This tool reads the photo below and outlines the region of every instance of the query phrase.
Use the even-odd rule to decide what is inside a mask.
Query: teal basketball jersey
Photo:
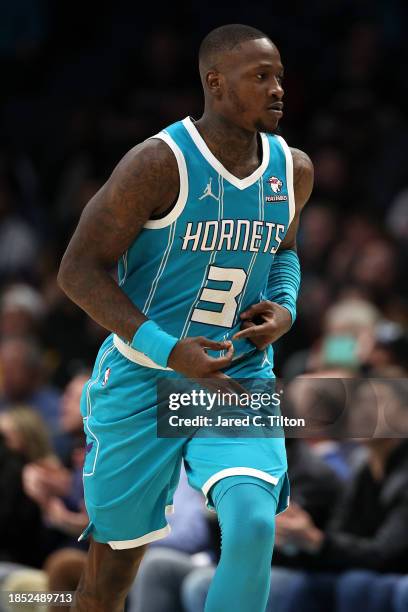
[[[280,136],[261,133],[262,159],[260,166],[248,177],[240,179],[231,174],[210,151],[191,119],[176,122],[153,137],[161,139],[170,147],[176,158],[180,177],[179,195],[174,207],[162,218],[148,221],[133,243],[120,259],[118,269],[119,285],[139,309],[167,332],[179,338],[203,336],[220,341],[231,338],[241,327],[240,313],[250,306],[266,298],[266,285],[272,262],[294,216],[293,168],[292,155],[285,141]],[[119,338],[115,337],[114,342],[136,362],[158,368],[149,358],[125,345]],[[255,350],[254,345],[247,340],[234,341],[235,359]]]

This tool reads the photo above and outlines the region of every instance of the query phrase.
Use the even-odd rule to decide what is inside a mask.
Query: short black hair
[[[219,57],[222,53],[230,51],[236,46],[248,40],[254,40],[262,38],[266,38],[270,40],[268,36],[263,32],[253,27],[241,24],[228,24],[214,29],[207,34],[200,45],[199,52],[199,63],[207,67],[211,67],[215,66]]]

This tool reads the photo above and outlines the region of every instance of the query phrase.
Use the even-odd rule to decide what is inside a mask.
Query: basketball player
[[[211,438],[172,439],[156,437],[156,381],[161,377],[215,378],[221,383],[238,378],[272,378],[272,343],[289,330],[296,314],[295,305],[300,279],[299,262],[296,253],[296,234],[300,212],[311,194],[313,169],[309,158],[275,134],[283,110],[283,68],[278,50],[265,34],[249,26],[227,25],[210,32],[200,46],[199,63],[205,98],[204,114],[197,122],[188,116],[128,151],[104,186],[88,203],[63,259],[58,280],[66,294],[100,324],[112,332],[100,349],[91,379],[85,387],[80,404],[88,443],[83,475],[89,524],[81,538],[91,537],[87,563],[77,591],[74,609],[89,612],[115,612],[123,609],[125,597],[134,578],[146,544],[166,536],[169,530],[164,514],[170,511],[183,457],[191,486],[204,492],[209,507],[216,510],[222,531],[222,556],[207,598],[206,612],[226,611],[230,605],[238,612],[263,611],[268,597],[275,514],[287,508],[288,490],[286,455],[283,438]],[[110,267],[119,261],[117,284],[109,274]]]

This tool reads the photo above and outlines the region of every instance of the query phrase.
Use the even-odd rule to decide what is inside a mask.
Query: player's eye
[[[282,84],[283,80],[284,80],[284,76],[282,75],[278,75],[277,78],[278,83],[281,84]]]
[[[257,79],[260,80],[264,80],[266,76],[266,73],[257,73],[256,76]]]

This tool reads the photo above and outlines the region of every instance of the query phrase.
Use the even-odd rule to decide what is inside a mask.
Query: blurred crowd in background
[[[65,297],[55,282],[59,262],[83,208],[128,149],[186,114],[198,118],[204,108],[196,63],[199,40],[213,27],[234,21],[249,24],[266,32],[279,47],[285,68],[285,114],[280,130],[289,144],[307,151],[315,165],[315,189],[302,217],[298,245],[302,269],[302,283],[296,325],[276,346],[276,374],[285,377],[300,375],[405,380],[408,372],[408,286],[406,282],[408,226],[408,127],[407,44],[408,4],[398,0],[319,0],[267,3],[263,1],[224,3],[174,2],[164,6],[142,6],[122,0],[99,4],[42,0],[0,1],[0,62],[2,77],[0,120],[0,580],[1,588],[22,588],[27,582],[52,589],[75,589],[87,545],[76,541],[87,522],[81,478],[84,447],[78,400],[101,342],[107,334]],[[360,609],[400,612],[408,610],[408,586],[404,575],[408,569],[408,442],[399,439],[344,442],[326,439],[288,441],[289,469],[292,482],[293,508],[278,519],[275,582],[273,572],[270,611],[283,612],[299,609],[348,612]],[[136,612],[200,612],[219,552],[217,524],[205,511],[202,499],[182,481],[172,537],[149,550],[129,605]],[[376,393],[405,417],[407,395],[384,384]],[[312,549],[313,528],[325,534],[323,548]],[[18,574],[28,567],[35,568],[29,576]]]

